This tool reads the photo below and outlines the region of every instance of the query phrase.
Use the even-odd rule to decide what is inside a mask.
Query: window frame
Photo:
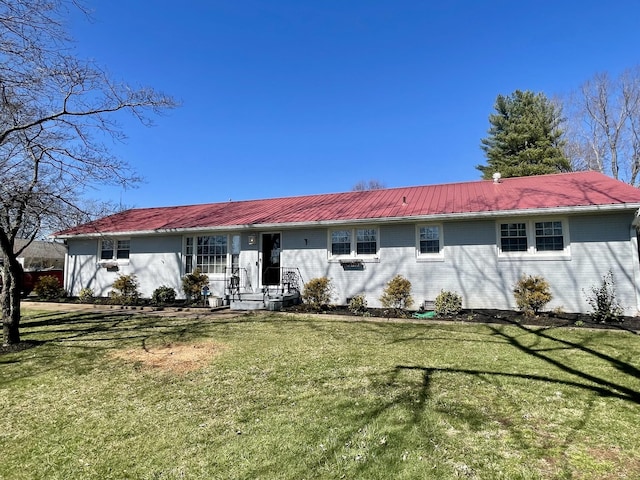
[[[496,221],[496,246],[499,259],[517,259],[521,258],[542,260],[547,259],[570,259],[570,249],[569,226],[567,218],[563,217],[529,217],[525,218],[507,218]],[[518,251],[504,251],[502,247],[502,225],[506,224],[524,224],[525,228],[525,236],[527,244],[526,250]],[[560,235],[537,235],[536,225],[544,223],[559,223],[562,230],[562,249],[552,249],[548,250],[539,248],[538,243],[539,238],[546,238],[557,237]],[[557,227],[551,225],[552,229]]]
[[[440,261],[444,259],[444,244],[443,223],[422,223],[416,225],[415,232],[415,240],[416,256],[418,260],[427,261]],[[438,252],[421,252],[421,243],[422,241],[421,236],[423,228],[438,228]]]
[[[104,237],[99,240],[98,245],[98,263],[107,263],[128,264],[131,253],[130,237]],[[106,242],[111,242],[111,248],[104,249]],[[104,256],[104,252],[108,252],[112,252],[110,256]],[[126,249],[124,247],[126,243]]]
[[[213,262],[207,262],[207,271],[200,269],[201,272],[209,276],[222,276],[230,266],[231,251],[230,236],[227,232],[223,234],[217,233],[201,234],[187,235],[183,236],[183,246],[182,253],[183,257],[182,266],[185,274],[193,273],[199,267],[198,258],[215,258],[224,256],[224,261],[219,263]],[[220,254],[215,252],[216,244],[208,245],[198,245],[198,239],[203,238],[214,238],[216,237],[224,238],[224,245],[227,252]],[[199,247],[201,250],[203,253],[199,253]],[[206,246],[207,253],[204,252]],[[213,251],[209,250],[213,247]],[[199,264],[204,266],[204,263]]]
[[[336,261],[357,259],[365,261],[376,261],[379,259],[380,245],[380,230],[379,226],[365,225],[357,226],[338,226],[333,228],[329,228],[327,233],[328,243],[327,250],[329,261]],[[340,253],[334,254],[334,233],[348,232],[349,242],[349,253]],[[367,245],[373,243],[370,238],[363,238],[362,235],[371,236],[372,232],[375,236],[375,253],[357,253]],[[336,245],[343,245],[347,242],[341,242]]]

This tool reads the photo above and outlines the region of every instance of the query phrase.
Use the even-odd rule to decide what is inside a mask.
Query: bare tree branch
[[[566,101],[566,111],[570,112],[567,125],[569,141],[567,147],[567,155],[571,158],[574,169],[589,169],[596,170],[633,185],[637,184],[640,165],[640,69],[636,67],[623,72],[619,77],[613,79],[606,73],[599,73],[582,85],[578,93]]]
[[[73,56],[73,46],[65,28],[64,18],[70,8],[79,8],[86,12],[77,0],[0,0],[0,247],[5,258],[2,274],[4,282],[1,296],[4,342],[19,342],[19,279],[20,269],[14,249],[16,238],[34,239],[45,233],[85,221],[94,213],[105,213],[104,206],[87,200],[85,195],[94,188],[109,184],[128,186],[139,182],[139,177],[130,166],[114,156],[103,141],[108,138],[120,140],[125,136],[117,121],[118,112],[127,112],[145,125],[151,125],[150,114],[158,114],[178,105],[174,99],[149,87],[134,88],[124,83],[114,81],[97,64]]]

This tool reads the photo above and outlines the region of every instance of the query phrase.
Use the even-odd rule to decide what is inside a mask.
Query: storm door
[[[280,264],[281,242],[281,237],[280,233],[269,233],[262,235],[262,284],[266,286],[273,285],[280,285]]]

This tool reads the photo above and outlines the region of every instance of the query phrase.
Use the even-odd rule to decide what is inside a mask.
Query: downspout
[[[635,213],[635,217],[631,225],[630,232],[631,247],[632,249],[631,255],[633,269],[634,287],[636,299],[636,308],[639,313],[640,311],[640,258],[638,240],[638,233],[640,229],[640,209]]]
[[[70,290],[70,283],[71,285],[69,268],[70,260],[68,250],[68,243],[67,246],[67,251],[65,252],[63,276],[63,288],[70,297],[74,294]],[[66,245],[66,240],[65,243]]]

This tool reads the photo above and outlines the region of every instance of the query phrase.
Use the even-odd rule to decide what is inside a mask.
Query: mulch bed
[[[475,323],[512,324],[540,327],[580,327],[629,331],[635,333],[640,332],[640,317],[633,317],[629,316],[621,317],[621,321],[608,323],[594,322],[589,314],[544,312],[536,316],[524,316],[522,312],[507,310],[483,309],[472,309],[470,310],[463,310],[457,315],[445,318],[438,317],[432,320],[443,321]],[[308,313],[322,313],[334,315],[346,315],[353,316],[346,306],[331,306],[320,312],[314,311],[304,304],[284,308],[287,312]],[[367,318],[413,318],[412,314],[388,309],[367,308]],[[423,321],[428,322],[433,319],[424,317]]]

